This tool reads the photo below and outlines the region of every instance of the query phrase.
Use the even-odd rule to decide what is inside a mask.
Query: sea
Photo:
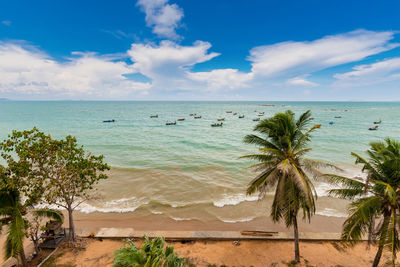
[[[267,215],[274,191],[270,191],[260,202],[258,194],[246,196],[246,187],[256,173],[247,167],[256,162],[240,158],[245,154],[257,153],[257,147],[243,143],[244,136],[252,133],[256,123],[255,118],[266,118],[290,109],[298,115],[310,109],[314,118],[311,124],[321,124],[321,128],[314,132],[310,146],[312,150],[307,157],[333,163],[344,170],[339,173],[350,177],[363,176],[360,166],[355,166],[351,151],[364,156],[370,142],[383,140],[387,137],[400,138],[400,102],[274,102],[270,101],[250,102],[180,102],[90,101],[0,101],[0,139],[4,139],[14,130],[29,130],[34,126],[58,139],[72,134],[86,150],[96,155],[103,154],[107,163],[112,167],[108,178],[97,185],[96,198],[79,206],[80,212],[132,212],[140,216],[146,214],[161,214],[175,220],[218,220],[230,223],[250,221]],[[336,186],[325,180],[314,180],[318,195],[317,214],[324,216],[345,217],[347,213],[346,202],[327,196],[327,190]],[[222,127],[211,127],[211,123],[216,123],[218,118],[225,118]],[[368,130],[381,119],[378,130]],[[176,122],[176,125],[166,125],[166,122]],[[201,117],[196,120],[190,113]],[[113,122],[102,122],[105,120],[116,120]],[[336,172],[333,170],[324,170],[324,172]],[[265,116],[258,116],[262,111]],[[158,118],[150,117],[158,114]],[[184,121],[177,120],[184,117]]]

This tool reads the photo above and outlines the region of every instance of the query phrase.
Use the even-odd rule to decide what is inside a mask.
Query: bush
[[[178,256],[174,251],[174,246],[166,246],[164,251],[165,242],[164,238],[160,237],[155,238],[151,240],[145,235],[143,245],[140,250],[131,240],[126,240],[126,245],[115,252],[114,259],[113,267],[180,267],[193,266],[188,264],[187,260]]]

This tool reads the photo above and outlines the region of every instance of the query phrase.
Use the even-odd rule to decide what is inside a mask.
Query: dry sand
[[[189,258],[191,263],[193,263],[197,266],[207,266],[210,264],[232,266],[287,266],[293,259],[293,241],[269,241],[241,241],[239,246],[234,245],[231,241],[197,241],[193,243],[169,242],[169,244],[175,246],[175,251],[183,257]],[[366,251],[366,243],[360,244],[352,248],[343,249],[340,243],[336,242],[317,242],[305,241],[300,243],[301,261],[303,263],[298,266],[365,266],[370,266],[376,251],[375,246]],[[100,241],[96,239],[85,239],[86,244],[86,248],[82,250],[71,251],[71,249],[62,249],[57,252],[59,256],[56,261],[57,264],[71,264],[78,267],[99,266],[97,267],[109,266],[112,264],[114,251],[123,245],[123,241],[107,239]],[[387,261],[386,255],[382,258],[382,262]]]

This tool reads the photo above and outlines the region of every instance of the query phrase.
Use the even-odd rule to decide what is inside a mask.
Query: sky
[[[115,1],[95,0],[0,0],[0,98],[23,100],[209,100],[244,101],[251,100],[274,101],[400,101],[400,22],[399,18],[400,0],[377,1],[265,0],[204,0],[200,1],[168,0],[121,0]]]

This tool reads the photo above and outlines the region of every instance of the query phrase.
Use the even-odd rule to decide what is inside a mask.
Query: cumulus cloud
[[[345,86],[358,86],[369,85],[378,83],[382,83],[396,80],[400,80],[400,57],[393,58],[384,60],[370,64],[366,64],[360,65],[353,67],[353,71],[348,72],[334,75],[337,80],[336,85]]]
[[[310,76],[308,75],[302,75],[304,76],[300,76],[289,79],[286,82],[286,84],[294,86],[303,86],[314,87],[319,85],[319,84],[306,80],[306,77]]]
[[[192,67],[196,64],[208,61],[218,56],[220,53],[208,52],[211,47],[211,43],[199,41],[190,46],[182,46],[170,41],[162,41],[160,45],[150,44],[133,44],[128,52],[128,54],[134,63],[132,67],[137,71],[151,79],[154,87],[166,90],[200,90],[204,91],[211,90],[232,89],[246,86],[246,82],[252,79],[252,74],[241,72],[236,69],[217,69],[206,72],[193,72]]]
[[[230,90],[238,88],[244,88],[249,86],[248,82],[252,80],[253,76],[252,73],[247,73],[241,72],[236,69],[217,69],[207,72],[192,72],[187,74],[190,80],[201,82],[206,84],[206,88],[213,90],[220,89],[230,89]]]
[[[138,0],[137,4],[146,15],[145,19],[148,27],[153,27],[153,33],[157,34],[160,37],[172,39],[177,39],[180,37],[176,32],[176,28],[178,28],[180,21],[184,15],[183,11],[178,5],[174,4],[169,4],[167,0]]]
[[[91,54],[82,54],[76,57],[70,58],[65,63],[58,62],[43,52],[27,45],[0,42],[0,92],[14,92],[22,94],[38,94],[55,95],[86,96],[90,95],[94,97],[116,97],[139,91],[145,91],[150,88],[150,84],[137,82],[130,80],[123,75],[127,74],[134,73],[134,69],[130,68],[125,62],[120,61],[116,62]]]
[[[252,63],[252,71],[256,75],[269,77],[283,75],[299,75],[312,72],[331,67],[361,60],[371,55],[377,54],[394,48],[400,45],[397,43],[388,43],[393,39],[394,31],[377,32],[364,30],[357,30],[348,33],[328,36],[322,38],[311,42],[294,42],[292,41],[263,46],[256,47],[250,50],[250,55],[248,58]]]

